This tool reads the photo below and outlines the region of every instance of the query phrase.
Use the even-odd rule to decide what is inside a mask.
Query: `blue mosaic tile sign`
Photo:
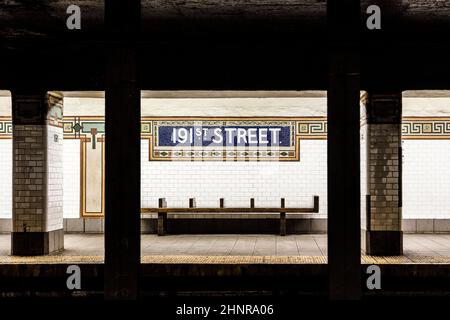
[[[147,131],[151,133],[150,146],[150,160],[184,161],[299,161],[299,140],[296,134],[296,121],[292,119],[244,118],[183,118],[152,119],[151,126]]]
[[[290,126],[202,126],[197,125],[195,126],[162,126],[158,127],[158,145],[161,147],[173,147],[177,146],[188,147],[201,146],[205,147],[242,146],[252,147],[263,146],[273,147],[277,146],[290,147],[292,142]]]

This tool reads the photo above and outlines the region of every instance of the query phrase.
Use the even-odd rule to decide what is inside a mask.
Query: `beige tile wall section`
[[[369,165],[370,183],[369,185],[371,197],[371,225],[372,231],[397,231],[401,230],[401,209],[399,206],[399,195],[400,181],[399,150],[401,135],[400,124],[371,124],[368,126],[369,142]]]
[[[13,190],[13,195],[14,199],[13,204],[13,231],[18,232],[43,232],[46,228],[46,224],[44,216],[45,200],[46,191],[44,181],[46,178],[46,155],[44,151],[46,142],[46,130],[44,125],[15,125],[13,132],[14,139],[13,150],[13,158],[15,166]]]

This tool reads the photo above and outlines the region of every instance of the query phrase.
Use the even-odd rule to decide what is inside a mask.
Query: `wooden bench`
[[[250,199],[250,207],[234,207],[226,208],[224,205],[224,199],[220,198],[220,207],[210,208],[206,207],[202,208],[197,208],[195,202],[195,198],[189,199],[189,208],[168,208],[165,198],[159,198],[159,208],[142,208],[140,213],[157,213],[158,217],[157,224],[157,234],[160,236],[167,234],[167,225],[168,213],[186,214],[201,213],[243,213],[247,214],[262,213],[279,213],[280,217],[280,236],[286,236],[286,213],[301,213],[305,214],[312,213],[319,213],[319,197],[314,195],[314,204],[313,208],[285,208],[285,199],[281,198],[280,207],[255,207],[255,203],[254,198]]]

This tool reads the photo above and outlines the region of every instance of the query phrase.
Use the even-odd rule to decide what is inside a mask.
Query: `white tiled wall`
[[[300,145],[301,155],[301,162],[148,162],[148,140],[142,140],[142,207],[154,207],[158,205],[158,198],[165,197],[169,207],[188,207],[188,199],[194,197],[197,201],[197,206],[206,206],[219,207],[219,198],[225,198],[225,206],[249,206],[249,198],[255,198],[255,206],[280,206],[280,198],[286,198],[286,206],[313,207],[313,195],[318,195],[320,199],[320,215],[314,213],[314,217],[326,217],[327,208],[326,203],[327,180],[326,161],[326,140],[302,140]]]
[[[12,218],[12,139],[0,139],[0,218]]]
[[[449,164],[450,156],[450,140],[403,140],[403,206],[402,211],[403,215],[403,219],[412,219],[416,218],[431,219],[437,219],[450,218],[450,168]]]
[[[148,140],[142,140],[142,206],[157,206],[157,198],[165,196],[170,206],[186,206],[189,197],[196,197],[198,206],[218,206],[218,198],[225,197],[227,206],[248,205],[249,198],[254,197],[257,205],[278,205],[280,197],[286,197],[286,206],[308,206],[312,204],[312,196],[316,194],[320,196],[320,217],[326,217],[326,141],[312,140],[301,140],[301,161],[284,163],[206,162],[148,162]],[[450,217],[450,168],[447,163],[450,158],[450,140],[404,140],[403,148],[403,219],[437,219]],[[79,218],[80,187],[80,152],[79,140],[66,139],[64,143],[63,161],[64,165],[64,218]],[[0,218],[11,218],[12,198],[12,140],[5,139],[0,141]],[[362,219],[365,215],[364,204],[365,186],[363,182],[361,191],[362,199]],[[365,148],[361,147],[361,161],[364,157]],[[361,167],[361,178],[364,178],[365,170]]]
[[[80,140],[74,139],[65,139],[63,145],[63,170],[64,174],[63,189],[64,187],[63,197],[64,201],[63,206],[64,218],[80,218]]]
[[[367,157],[368,141],[367,137],[368,133],[367,114],[366,104],[361,102],[360,107],[360,119],[361,123],[360,132],[360,184],[361,188],[360,192],[361,210],[360,215],[361,229],[366,230],[366,196],[368,193],[368,170]]]
[[[46,205],[47,209],[46,224],[46,231],[58,230],[63,228],[63,154],[63,132],[62,128],[51,126],[47,126],[47,201]]]
[[[366,209],[367,211],[366,202],[366,196],[368,193],[368,186],[367,173],[368,169],[367,158],[367,141],[368,127],[365,123],[360,129],[360,159],[361,163],[360,168],[361,190],[361,228],[365,230],[366,228]]]

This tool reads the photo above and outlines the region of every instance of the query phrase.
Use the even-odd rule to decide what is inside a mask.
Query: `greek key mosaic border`
[[[320,139],[322,140],[327,138],[327,124],[326,117],[311,117],[307,118],[296,118],[297,132],[297,137],[304,139]]]
[[[12,137],[12,122],[11,117],[0,117],[0,139],[11,139]]]
[[[450,117],[404,117],[402,125],[402,139],[450,139]],[[105,134],[104,117],[97,117],[81,116],[79,117],[64,117],[63,124],[64,138],[80,138],[88,136],[92,136],[92,134]],[[326,139],[327,131],[327,122],[325,117],[299,117],[295,118],[273,118],[267,120],[268,124],[272,121],[280,121],[280,119],[285,119],[296,122],[296,137],[302,139]],[[142,138],[147,139],[153,135],[153,128],[152,121],[159,119],[166,119],[165,122],[175,118],[161,118],[143,117],[141,123]],[[12,122],[11,117],[0,117],[0,139],[12,139]]]
[[[450,139],[450,117],[435,117],[431,118],[421,117],[410,117],[406,118],[403,118],[402,129],[402,139]]]

